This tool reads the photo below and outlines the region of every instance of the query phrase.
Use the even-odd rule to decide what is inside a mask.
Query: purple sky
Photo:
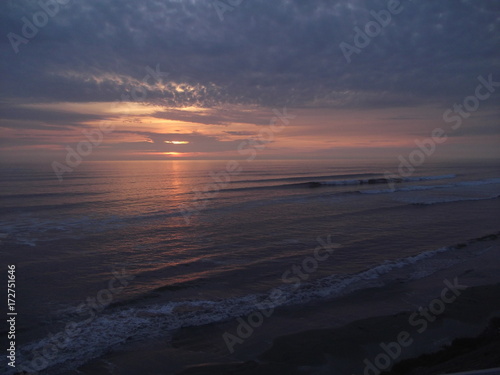
[[[477,79],[500,82],[500,2],[488,0],[356,1],[284,0],[219,0],[58,0],[42,0],[43,8],[38,1],[17,0],[0,3],[1,57],[0,127],[1,131],[0,156],[5,162],[55,160],[92,136],[104,122],[114,130],[103,134],[86,158],[93,160],[108,159],[235,158],[248,144],[259,145],[261,158],[395,158],[416,148],[416,142],[428,139],[436,128],[442,128],[448,138],[437,146],[434,158],[498,158],[500,88]],[[275,115],[286,107],[289,117],[283,122]]]

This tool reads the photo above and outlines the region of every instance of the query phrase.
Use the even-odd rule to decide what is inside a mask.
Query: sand
[[[478,248],[487,250],[476,258],[443,269],[419,280],[395,282],[380,288],[365,289],[334,300],[311,303],[303,306],[278,309],[240,345],[236,345],[234,353],[230,354],[222,338],[223,332],[234,332],[239,323],[234,320],[206,326],[185,328],[146,343],[132,343],[127,347],[108,354],[79,368],[80,374],[118,374],[122,375],[145,374],[219,375],[230,374],[307,374],[372,375],[392,370],[384,374],[405,374],[409,375],[438,374],[500,366],[498,355],[500,347],[498,320],[491,320],[500,316],[500,247],[496,238],[469,245],[471,251]],[[444,293],[444,298],[449,301],[456,296],[452,302],[443,302],[443,290],[451,284],[468,286]],[[428,313],[424,330],[423,315],[419,309],[432,307],[437,314]],[[394,343],[398,343],[400,351],[395,348]],[[388,352],[384,347],[393,348]]]

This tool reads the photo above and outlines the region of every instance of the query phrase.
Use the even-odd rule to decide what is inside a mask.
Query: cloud
[[[210,125],[248,124],[257,125],[268,125],[272,116],[272,112],[263,110],[259,108],[244,106],[231,106],[217,107],[207,109],[203,108],[195,109],[191,108],[188,110],[181,110],[173,108],[168,108],[168,110],[156,112],[150,115],[156,118]]]
[[[19,44],[19,53],[15,53],[7,37],[9,33],[23,34],[23,17],[29,20],[41,10],[38,0],[0,1],[0,72],[2,79],[0,98],[0,125],[7,133],[12,145],[63,145],[70,136],[81,137],[81,128],[93,126],[100,120],[114,120],[123,138],[102,146],[110,150],[126,150],[206,152],[237,150],[237,137],[252,136],[272,119],[272,108],[292,107],[299,116],[280,139],[291,149],[306,141],[308,149],[323,147],[318,142],[340,139],[346,146],[358,136],[360,145],[372,136],[400,139],[428,134],[429,129],[442,125],[442,112],[475,92],[478,76],[491,74],[499,82],[500,60],[500,4],[487,0],[401,1],[403,12],[393,16],[390,23],[347,63],[339,44],[343,42],[353,44],[356,27],[362,28],[374,19],[373,13],[387,9],[387,0],[246,0],[227,13],[221,22],[211,0],[100,0],[69,1],[25,44]],[[137,108],[127,118],[120,112],[107,112],[95,106],[96,111],[60,110],[54,104],[107,104],[134,101]],[[478,112],[454,138],[497,135],[498,124],[489,118],[480,123]],[[489,100],[481,103],[481,114],[498,117],[497,92]],[[174,135],[189,144],[165,144],[174,134],[154,131],[167,128],[180,130]],[[139,122],[143,131],[133,131]]]
[[[119,149],[125,149],[133,151],[139,150],[143,151],[160,152],[200,153],[222,152],[227,151],[236,151],[241,141],[227,140],[222,140],[217,137],[198,133],[163,133],[132,131],[117,131],[116,134],[134,134],[145,138],[144,141],[136,142],[126,142],[114,145],[113,147]],[[188,142],[183,144],[166,143],[165,141],[175,141]]]
[[[0,105],[0,122],[3,128],[7,128],[20,129],[18,128],[29,129],[64,130],[70,130],[76,127],[85,127],[83,123],[91,121],[103,120],[107,117],[95,114],[86,114],[64,111],[49,110],[32,108],[28,108],[24,106],[4,105]]]
[[[257,133],[254,132],[242,131],[225,131],[224,133],[232,135],[241,136],[253,136]]]
[[[363,27],[372,17],[369,11],[386,9],[388,1],[378,0],[338,1],[258,0],[246,1],[225,16],[222,23],[210,1],[111,0],[106,2],[90,0],[66,4],[28,44],[20,46],[20,54],[14,54],[5,37],[3,41],[1,70],[4,81],[3,97],[56,101],[113,101],[140,85],[148,67],[159,65],[169,75],[162,90],[159,85],[149,87],[147,101],[180,107],[194,104],[207,107],[222,103],[233,103],[268,105],[348,106],[409,104],[453,97],[456,92],[468,92],[477,75],[497,71],[499,64],[499,7],[488,0],[402,2],[404,8],[376,38],[347,64],[339,47],[340,42],[353,43],[354,26]],[[31,17],[39,9],[36,2],[20,1],[12,7],[3,1],[0,31],[4,36],[11,32],[21,33],[21,16]],[[176,89],[181,85],[191,89],[181,92]]]

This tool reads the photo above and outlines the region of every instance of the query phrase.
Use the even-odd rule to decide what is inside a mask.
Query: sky
[[[254,148],[261,159],[394,159],[432,141],[433,159],[483,159],[499,157],[500,79],[500,1],[482,0],[168,0],[5,0],[0,3],[1,54],[0,67],[0,160],[8,162],[23,161],[64,161],[71,149],[87,160],[243,159],[246,149]],[[438,128],[445,136],[431,140]]]

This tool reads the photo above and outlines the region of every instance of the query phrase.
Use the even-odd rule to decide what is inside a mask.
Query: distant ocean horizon
[[[387,170],[397,176],[398,161],[258,160],[229,165],[227,161],[170,160],[149,161],[84,162],[60,182],[48,164],[1,165],[2,211],[0,215],[1,254],[8,264],[15,264],[18,272],[19,350],[19,367],[32,364],[34,359],[58,332],[64,332],[69,323],[78,333],[53,355],[41,360],[40,371],[52,374],[66,371],[132,341],[145,341],[183,327],[198,326],[221,322],[251,313],[278,288],[282,297],[274,307],[295,306],[315,301],[331,300],[365,288],[381,287],[396,280],[424,278],[443,268],[476,256],[473,252],[460,252],[461,246],[475,239],[497,234],[500,190],[500,169],[497,161],[463,163],[449,162],[423,164],[407,175],[388,181]],[[325,243],[336,245],[314,255]]]

